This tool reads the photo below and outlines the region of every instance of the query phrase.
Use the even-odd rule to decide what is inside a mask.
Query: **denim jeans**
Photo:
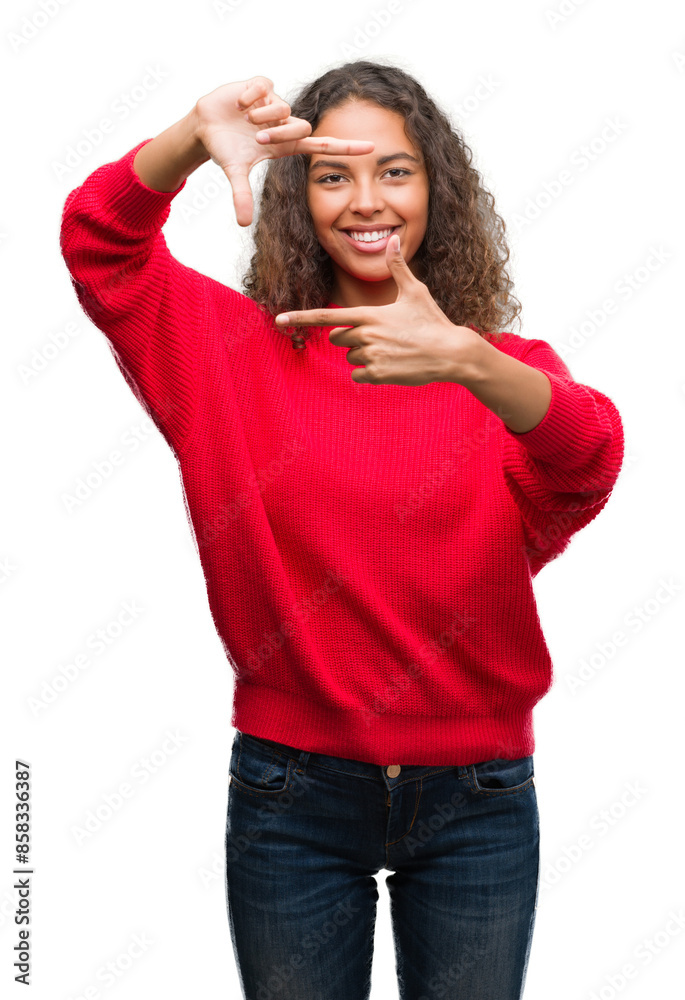
[[[518,1000],[523,996],[539,891],[539,822],[532,755],[515,760],[501,759],[463,766],[385,766],[306,751],[236,731],[231,753],[226,832],[226,907],[244,1000],[366,1000],[370,995],[374,931],[378,893],[374,874],[386,868],[399,995],[402,1000]]]

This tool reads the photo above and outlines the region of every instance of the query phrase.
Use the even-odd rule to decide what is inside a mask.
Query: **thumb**
[[[386,263],[400,291],[407,289],[415,281],[414,276],[403,256],[400,245],[400,238],[397,234],[393,234],[388,241],[386,248]]]
[[[238,224],[243,227],[251,225],[253,214],[253,199],[247,171],[242,165],[238,166],[223,167],[232,187],[234,208]]]

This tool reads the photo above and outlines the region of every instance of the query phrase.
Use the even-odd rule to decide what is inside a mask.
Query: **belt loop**
[[[300,752],[299,757],[297,762],[298,766],[297,765],[296,773],[304,773],[307,765],[310,754],[310,752],[304,750]]]

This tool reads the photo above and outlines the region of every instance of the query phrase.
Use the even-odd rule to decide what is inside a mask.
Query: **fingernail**
[[[275,319],[276,322],[287,324],[289,323],[289,314],[278,314]]]
[[[268,132],[265,131],[261,131],[257,133],[255,137],[257,141],[264,142],[270,142],[270,136]]]

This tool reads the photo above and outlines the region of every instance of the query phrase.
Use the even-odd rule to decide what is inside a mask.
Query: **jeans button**
[[[387,767],[386,774],[387,772],[388,777],[393,778],[397,777],[401,771],[401,765],[391,765]]]

